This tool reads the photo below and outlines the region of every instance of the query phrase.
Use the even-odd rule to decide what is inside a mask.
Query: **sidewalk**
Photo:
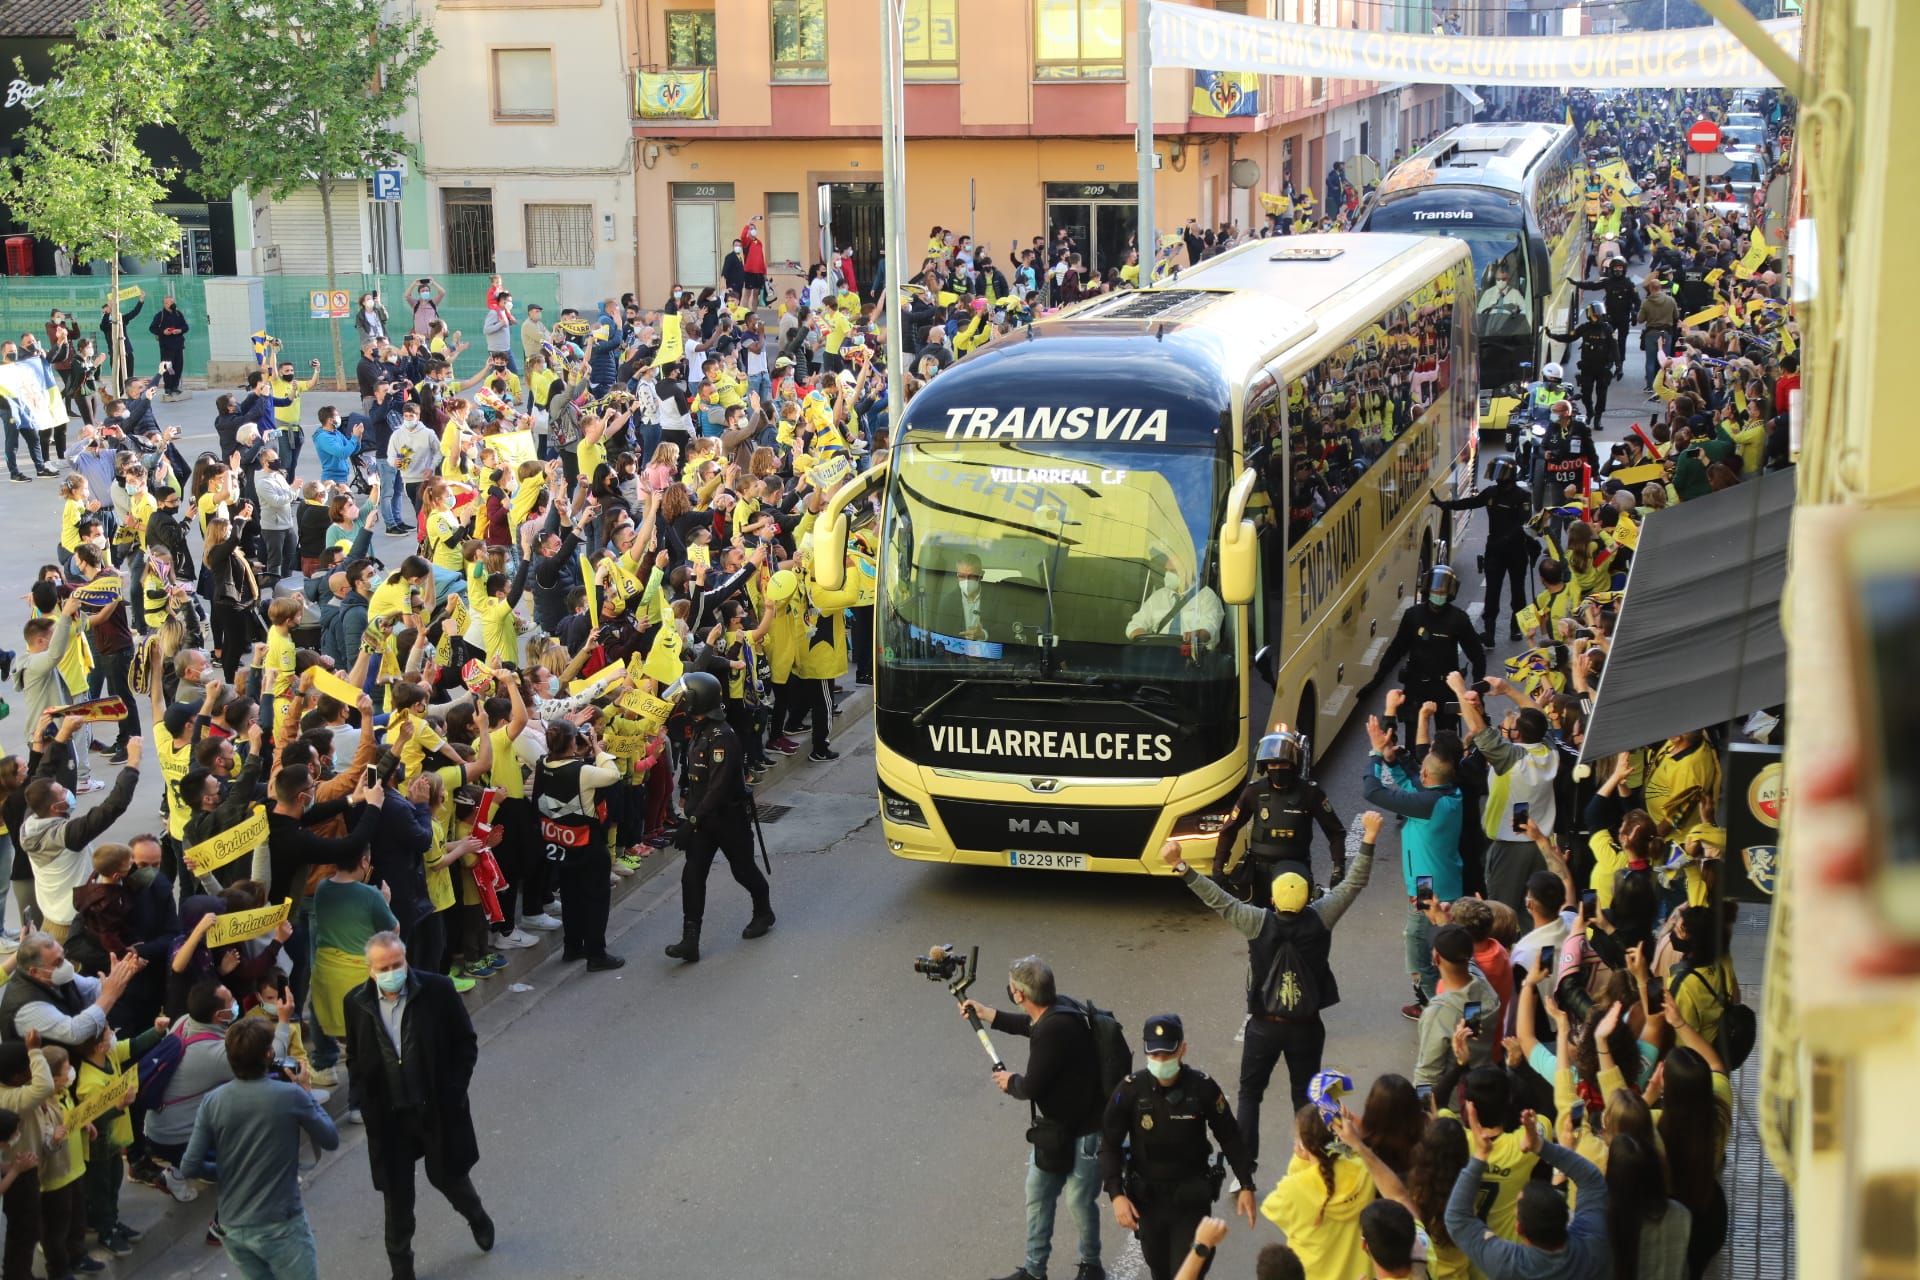
[[[1729,1241],[1716,1261],[1717,1275],[1745,1280],[1791,1280],[1797,1273],[1796,1223],[1790,1194],[1766,1155],[1756,1123],[1763,1066],[1758,1047],[1734,1077],[1735,1121],[1723,1176],[1729,1210]],[[1757,1011],[1764,1008],[1765,966],[1770,910],[1744,906],[1734,928],[1732,950],[1743,1003]]]
[[[560,934],[542,932],[533,948],[502,951],[509,965],[462,997],[484,1041],[504,1032],[543,995],[586,974],[584,967],[559,962]],[[202,1184],[200,1198],[184,1204],[146,1186],[129,1182],[121,1190],[122,1219],[144,1235],[128,1257],[108,1260],[111,1274],[130,1277],[163,1260],[169,1252],[204,1233],[216,1203],[214,1187]],[[646,859],[636,874],[614,883],[608,938],[614,941],[677,885],[665,874],[679,867],[684,854],[671,846]],[[806,772],[811,766],[802,753],[784,757],[774,753],[767,776],[757,788],[763,823],[771,823],[787,812],[793,796],[806,788]],[[344,1062],[325,1108],[341,1129],[342,1148],[301,1171],[304,1186],[339,1159],[358,1156],[357,1128],[343,1120],[349,1091]],[[854,686],[834,717],[835,735],[844,735],[866,719],[873,706],[871,687]],[[231,1271],[224,1254],[208,1249],[208,1258],[223,1276]],[[631,968],[613,976],[617,979],[647,970]],[[184,1274],[177,1268],[163,1273],[169,1277]]]

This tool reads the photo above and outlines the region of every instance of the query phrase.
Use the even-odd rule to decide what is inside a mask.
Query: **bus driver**
[[[932,628],[935,632],[965,640],[980,641],[988,639],[984,593],[984,572],[982,559],[969,551],[957,559],[954,572],[955,588],[943,593],[936,607]]]
[[[1224,605],[1218,595],[1203,582],[1189,586],[1189,576],[1182,563],[1170,552],[1156,551],[1150,561],[1162,579],[1127,624],[1125,635],[1131,640],[1150,635],[1179,636],[1196,650],[1212,645],[1221,633],[1225,615]]]

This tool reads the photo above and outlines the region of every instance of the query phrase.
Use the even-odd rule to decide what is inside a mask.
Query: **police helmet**
[[[1491,460],[1486,467],[1486,478],[1490,483],[1497,484],[1517,481],[1519,477],[1519,467],[1512,457],[1500,456]]]
[[[1558,383],[1563,379],[1564,373],[1562,366],[1557,362],[1548,362],[1543,365],[1541,372],[1543,379],[1549,383]]]
[[[1427,582],[1427,590],[1430,595],[1442,595],[1449,603],[1457,596],[1460,584],[1456,573],[1447,564],[1436,564],[1430,571]]]
[[[1597,303],[1589,303],[1587,307],[1587,316],[1590,321],[1598,321],[1604,319],[1604,310],[1601,304]]]
[[[1305,757],[1305,743],[1302,735],[1286,730],[1280,730],[1263,736],[1256,749],[1256,764],[1264,769],[1285,766],[1299,769]]]
[[[720,681],[705,671],[693,671],[686,674],[682,680],[683,691],[681,705],[691,717],[717,719],[724,716],[724,704],[723,691]]]

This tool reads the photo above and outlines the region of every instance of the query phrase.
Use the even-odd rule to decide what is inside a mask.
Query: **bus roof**
[[[1211,443],[1230,418],[1237,390],[1265,364],[1324,329],[1342,333],[1379,310],[1369,279],[1413,271],[1436,273],[1467,251],[1456,241],[1420,235],[1341,233],[1252,240],[1150,288],[1104,296],[1001,337],[932,380],[908,405],[904,432],[938,431],[949,438],[967,438],[972,419],[958,413],[1002,404],[1063,408],[1104,403],[1140,407],[1141,416],[1102,439],[1150,439],[1136,432],[1156,409],[1168,409],[1166,443]]]
[[[1378,195],[1383,199],[1426,187],[1456,185],[1482,186],[1516,193],[1522,192],[1535,165],[1573,132],[1568,125],[1533,122],[1465,124],[1448,130],[1395,167],[1383,182]]]

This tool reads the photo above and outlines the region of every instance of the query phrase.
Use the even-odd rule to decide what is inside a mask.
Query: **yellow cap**
[[[1309,885],[1306,879],[1294,872],[1286,872],[1274,878],[1271,888],[1272,910],[1283,913],[1294,913],[1306,908],[1309,894]]]

